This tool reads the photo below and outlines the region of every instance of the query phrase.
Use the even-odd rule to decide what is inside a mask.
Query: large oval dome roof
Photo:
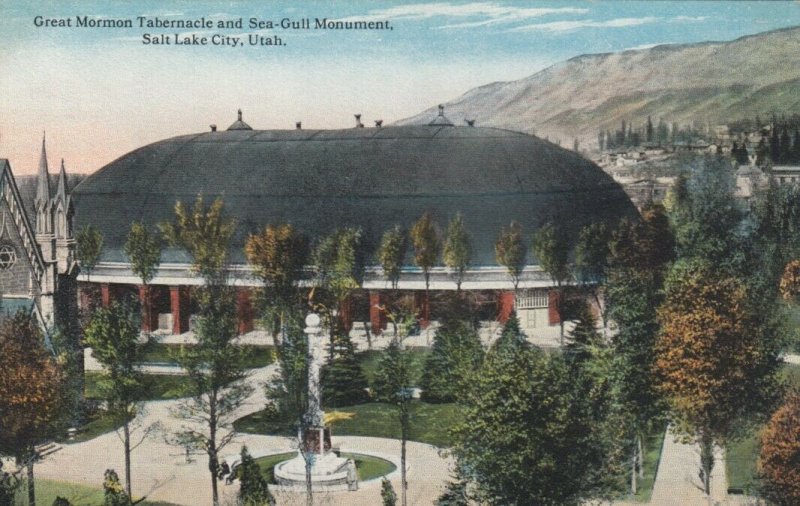
[[[532,136],[495,128],[439,126],[405,126],[338,130],[232,130],[181,136],[159,141],[126,154],[87,178],[74,191],[76,226],[95,225],[105,237],[104,260],[125,261],[122,249],[132,220],[153,224],[173,219],[175,201],[192,202],[199,194],[210,200],[218,195],[224,199],[226,212],[237,219],[234,260],[242,261],[241,247],[247,235],[269,223],[291,222],[310,238],[323,236],[342,226],[362,227],[369,247],[377,245],[383,232],[397,223],[408,228],[423,212],[430,211],[443,230],[454,213],[461,212],[470,231],[475,265],[494,265],[494,243],[501,228],[513,220],[519,221],[528,236],[548,220],[560,221],[574,233],[591,220],[613,221],[636,212],[619,185],[594,164],[572,152]],[[187,259],[179,252],[167,251],[162,261],[183,261]]]

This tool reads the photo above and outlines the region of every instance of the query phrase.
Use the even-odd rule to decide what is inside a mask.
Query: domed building
[[[363,244],[374,254],[383,233],[397,224],[406,229],[428,211],[443,232],[456,212],[462,214],[471,239],[472,259],[461,289],[485,291],[498,299],[498,317],[505,318],[515,304],[510,277],[495,259],[494,244],[502,228],[514,220],[521,224],[527,244],[536,229],[551,220],[574,234],[591,221],[614,223],[637,212],[620,186],[594,164],[575,153],[535,137],[503,129],[452,125],[441,111],[428,125],[364,128],[357,116],[356,128],[333,130],[294,129],[290,130],[254,130],[240,117],[225,131],[216,130],[170,138],[141,147],[108,164],[79,184],[72,194],[76,227],[95,226],[104,237],[104,251],[90,278],[82,274],[80,280],[99,285],[105,303],[126,291],[135,291],[140,281],[132,272],[123,248],[132,221],[140,221],[154,228],[159,223],[173,220],[175,201],[190,203],[200,194],[209,202],[217,197],[223,198],[226,213],[237,221],[232,254],[242,333],[253,328],[251,290],[259,284],[251,274],[242,252],[247,236],[269,224],[290,223],[313,242],[341,227],[359,227],[363,232]],[[165,249],[153,286],[152,314],[145,315],[144,324],[150,330],[158,326],[179,333],[186,332],[191,304],[190,287],[202,282],[188,270],[190,259],[183,250]],[[527,266],[520,279],[517,307],[527,327],[554,324],[548,293],[549,279],[529,253]],[[371,321],[374,332],[385,324],[377,308],[389,285],[373,256],[351,317],[359,321]],[[425,280],[409,254],[398,285],[399,290],[424,291]],[[456,290],[453,276],[444,266],[432,269],[431,290]],[[422,319],[436,318],[435,311]]]

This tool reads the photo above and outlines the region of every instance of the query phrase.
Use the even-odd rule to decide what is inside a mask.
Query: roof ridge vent
[[[454,126],[452,122],[444,116],[444,105],[439,103],[438,108],[438,114],[432,121],[427,124],[430,126]]]
[[[379,120],[375,120],[375,124],[376,128],[382,128],[383,120],[381,119],[377,119]]]
[[[470,127],[474,127],[475,125],[476,120],[474,119],[464,119],[465,123]]]
[[[364,126],[362,122],[361,121],[361,115],[360,113],[358,114],[354,114],[354,115],[356,122],[355,128],[364,128]]]
[[[301,130],[302,128],[302,123],[303,122],[300,121],[296,122],[296,128],[297,130]]]

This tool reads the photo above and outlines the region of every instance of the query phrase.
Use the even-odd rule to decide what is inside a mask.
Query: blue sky
[[[246,121],[256,128],[292,128],[296,120],[311,128],[339,128],[353,125],[352,113],[361,112],[366,120],[381,118],[389,123],[488,82],[522,78],[557,62],[580,54],[610,52],[661,44],[733,39],[741,36],[800,24],[800,2],[519,2],[495,1],[467,2],[147,2],[39,2],[6,0],[0,8],[0,27],[5,39],[0,51],[0,156],[9,158],[16,173],[34,173],[42,131],[47,130],[51,167],[62,157],[73,171],[91,172],[133,148],[168,136],[204,131],[211,122],[223,128],[235,119],[236,108],[243,108]],[[262,30],[260,35],[282,37],[285,47],[209,47],[143,46],[142,35],[192,32],[209,37],[216,33],[244,37],[256,31],[245,26],[250,16],[268,20],[315,18],[391,20],[392,31]],[[171,30],[80,28],[35,28],[34,16],[73,19],[85,15],[101,19],[145,16],[166,19],[245,19],[243,30]]]

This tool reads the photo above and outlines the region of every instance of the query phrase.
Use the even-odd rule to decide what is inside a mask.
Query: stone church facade
[[[45,142],[43,138],[39,165],[34,187],[27,185],[21,188],[8,160],[0,158],[0,295],[0,316],[5,317],[21,311],[28,313],[39,322],[48,336],[59,326],[70,325],[77,313],[76,280],[78,268],[75,258],[75,241],[73,225],[74,210],[70,194],[70,188],[63,160],[54,182],[49,170]]]

